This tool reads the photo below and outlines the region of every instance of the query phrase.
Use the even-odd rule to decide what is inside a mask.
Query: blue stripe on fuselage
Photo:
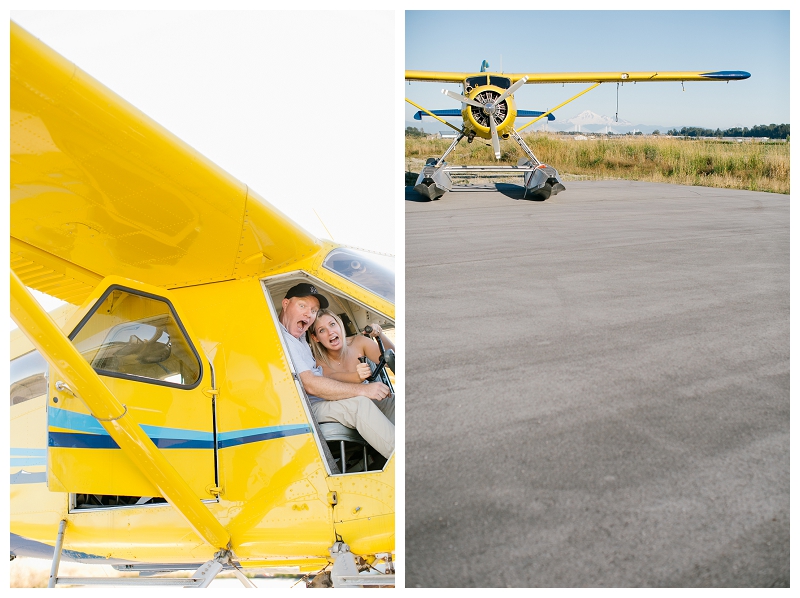
[[[12,467],[19,466],[42,466],[46,465],[46,457],[42,457],[16,458],[12,457],[10,464]]]
[[[50,407],[48,411],[48,422],[50,426],[68,429],[87,434],[97,434],[107,436],[109,435],[97,419],[90,415],[78,413],[67,410]],[[208,442],[213,442],[213,436],[211,432],[203,432],[191,430],[142,425],[143,431],[152,439],[163,439]]]
[[[11,456],[46,456],[46,449],[34,448],[11,448]]]
[[[309,426],[305,424],[299,424],[297,425],[290,425],[261,428],[231,432],[220,433],[218,436],[218,444],[220,449],[227,448],[234,446],[278,438],[310,433],[311,431]]]
[[[50,407],[48,411],[48,422],[50,426],[67,429],[72,431],[49,431],[48,442],[50,447],[77,448],[118,449],[118,445],[94,417],[58,408]],[[213,434],[209,432],[142,425],[142,429],[151,439],[158,448],[179,449],[213,449]],[[218,445],[220,449],[255,442],[309,433],[312,429],[306,424],[294,424],[218,433]]]

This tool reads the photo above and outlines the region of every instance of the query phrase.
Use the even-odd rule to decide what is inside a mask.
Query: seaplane
[[[529,196],[533,199],[545,200],[566,189],[556,169],[540,161],[519,134],[522,130],[544,118],[555,120],[553,112],[587,93],[603,83],[616,83],[620,85],[639,82],[734,81],[750,78],[750,73],[743,71],[610,72],[540,73],[504,73],[490,72],[488,62],[484,60],[478,73],[407,70],[405,74],[406,81],[461,83],[463,94],[442,88],[443,95],[461,103],[460,109],[429,110],[406,98],[407,102],[420,110],[413,117],[419,121],[425,116],[434,118],[458,133],[450,146],[439,158],[428,158],[417,179],[413,189],[429,200],[437,200],[454,187],[453,176],[481,174],[521,175],[524,181],[525,197]],[[510,139],[518,144],[524,155],[515,166],[461,166],[447,164],[446,159],[464,137],[471,144],[475,138],[490,140],[496,161],[501,159],[500,140]],[[555,83],[591,83],[591,85],[565,101],[546,111],[518,110],[513,96],[524,84],[551,84]],[[462,121],[460,128],[446,121],[445,117],[460,117]],[[515,124],[517,118],[534,117],[529,122],[517,128]]]
[[[362,334],[376,323],[391,334],[395,321],[393,257],[336,244],[311,235],[256,193],[12,21],[10,41],[10,313],[18,328],[11,332],[10,558],[52,558],[49,587],[96,584],[207,587],[219,572],[229,572],[250,588],[252,574],[262,570],[305,574],[310,587],[393,587],[395,576],[395,455],[380,455],[350,427],[317,423],[279,327],[279,313],[287,291],[301,283],[312,285],[344,323],[348,335]],[[58,575],[61,561],[108,565],[133,576],[70,578]],[[372,372],[393,390],[395,355],[386,349]],[[32,296],[31,288],[64,302],[48,314]]]

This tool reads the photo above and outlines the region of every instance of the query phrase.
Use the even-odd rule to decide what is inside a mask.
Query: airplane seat
[[[356,430],[337,422],[323,422],[318,424],[323,437],[333,452],[336,443],[338,442],[340,469],[342,473],[347,473],[347,461],[353,457],[354,453],[353,446],[348,451],[345,443],[351,443],[360,446],[363,454],[363,467],[357,471],[367,471],[369,465],[367,448],[368,444]],[[354,465],[360,465],[360,461]]]
[[[317,422],[321,433],[332,454],[337,448],[340,455],[337,459],[341,473],[347,473],[347,462],[353,460],[357,451],[364,454],[350,468],[350,472],[361,471],[369,471],[370,459],[368,451],[371,447],[357,431],[338,422]],[[377,365],[366,357],[366,361],[374,373]],[[385,370],[382,374],[387,377],[383,382],[389,382]],[[350,448],[345,443],[350,443]]]

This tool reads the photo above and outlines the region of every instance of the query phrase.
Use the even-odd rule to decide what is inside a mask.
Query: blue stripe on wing
[[[446,109],[442,110],[435,110],[429,111],[437,116],[444,117],[461,117],[462,115],[460,109]],[[416,120],[422,120],[422,116],[430,116],[429,114],[422,111],[419,111],[414,114],[413,118]]]
[[[702,73],[701,76],[712,79],[729,80],[741,80],[749,78],[751,76],[749,72],[743,71],[718,71],[714,72]]]
[[[517,110],[517,117],[521,118],[536,117],[540,116],[545,113],[542,111],[520,110]],[[555,120],[555,116],[551,113],[552,114],[548,114],[547,119],[549,122]]]

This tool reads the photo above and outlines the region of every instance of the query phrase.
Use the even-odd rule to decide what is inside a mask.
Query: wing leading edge
[[[528,76],[527,84],[612,82],[647,81],[719,81],[742,80],[750,77],[750,73],[743,71],[648,71],[644,72],[585,72],[563,73],[490,73],[504,76],[515,82]],[[405,81],[423,81],[461,83],[468,77],[478,76],[482,73],[450,72],[407,70],[405,74]]]

